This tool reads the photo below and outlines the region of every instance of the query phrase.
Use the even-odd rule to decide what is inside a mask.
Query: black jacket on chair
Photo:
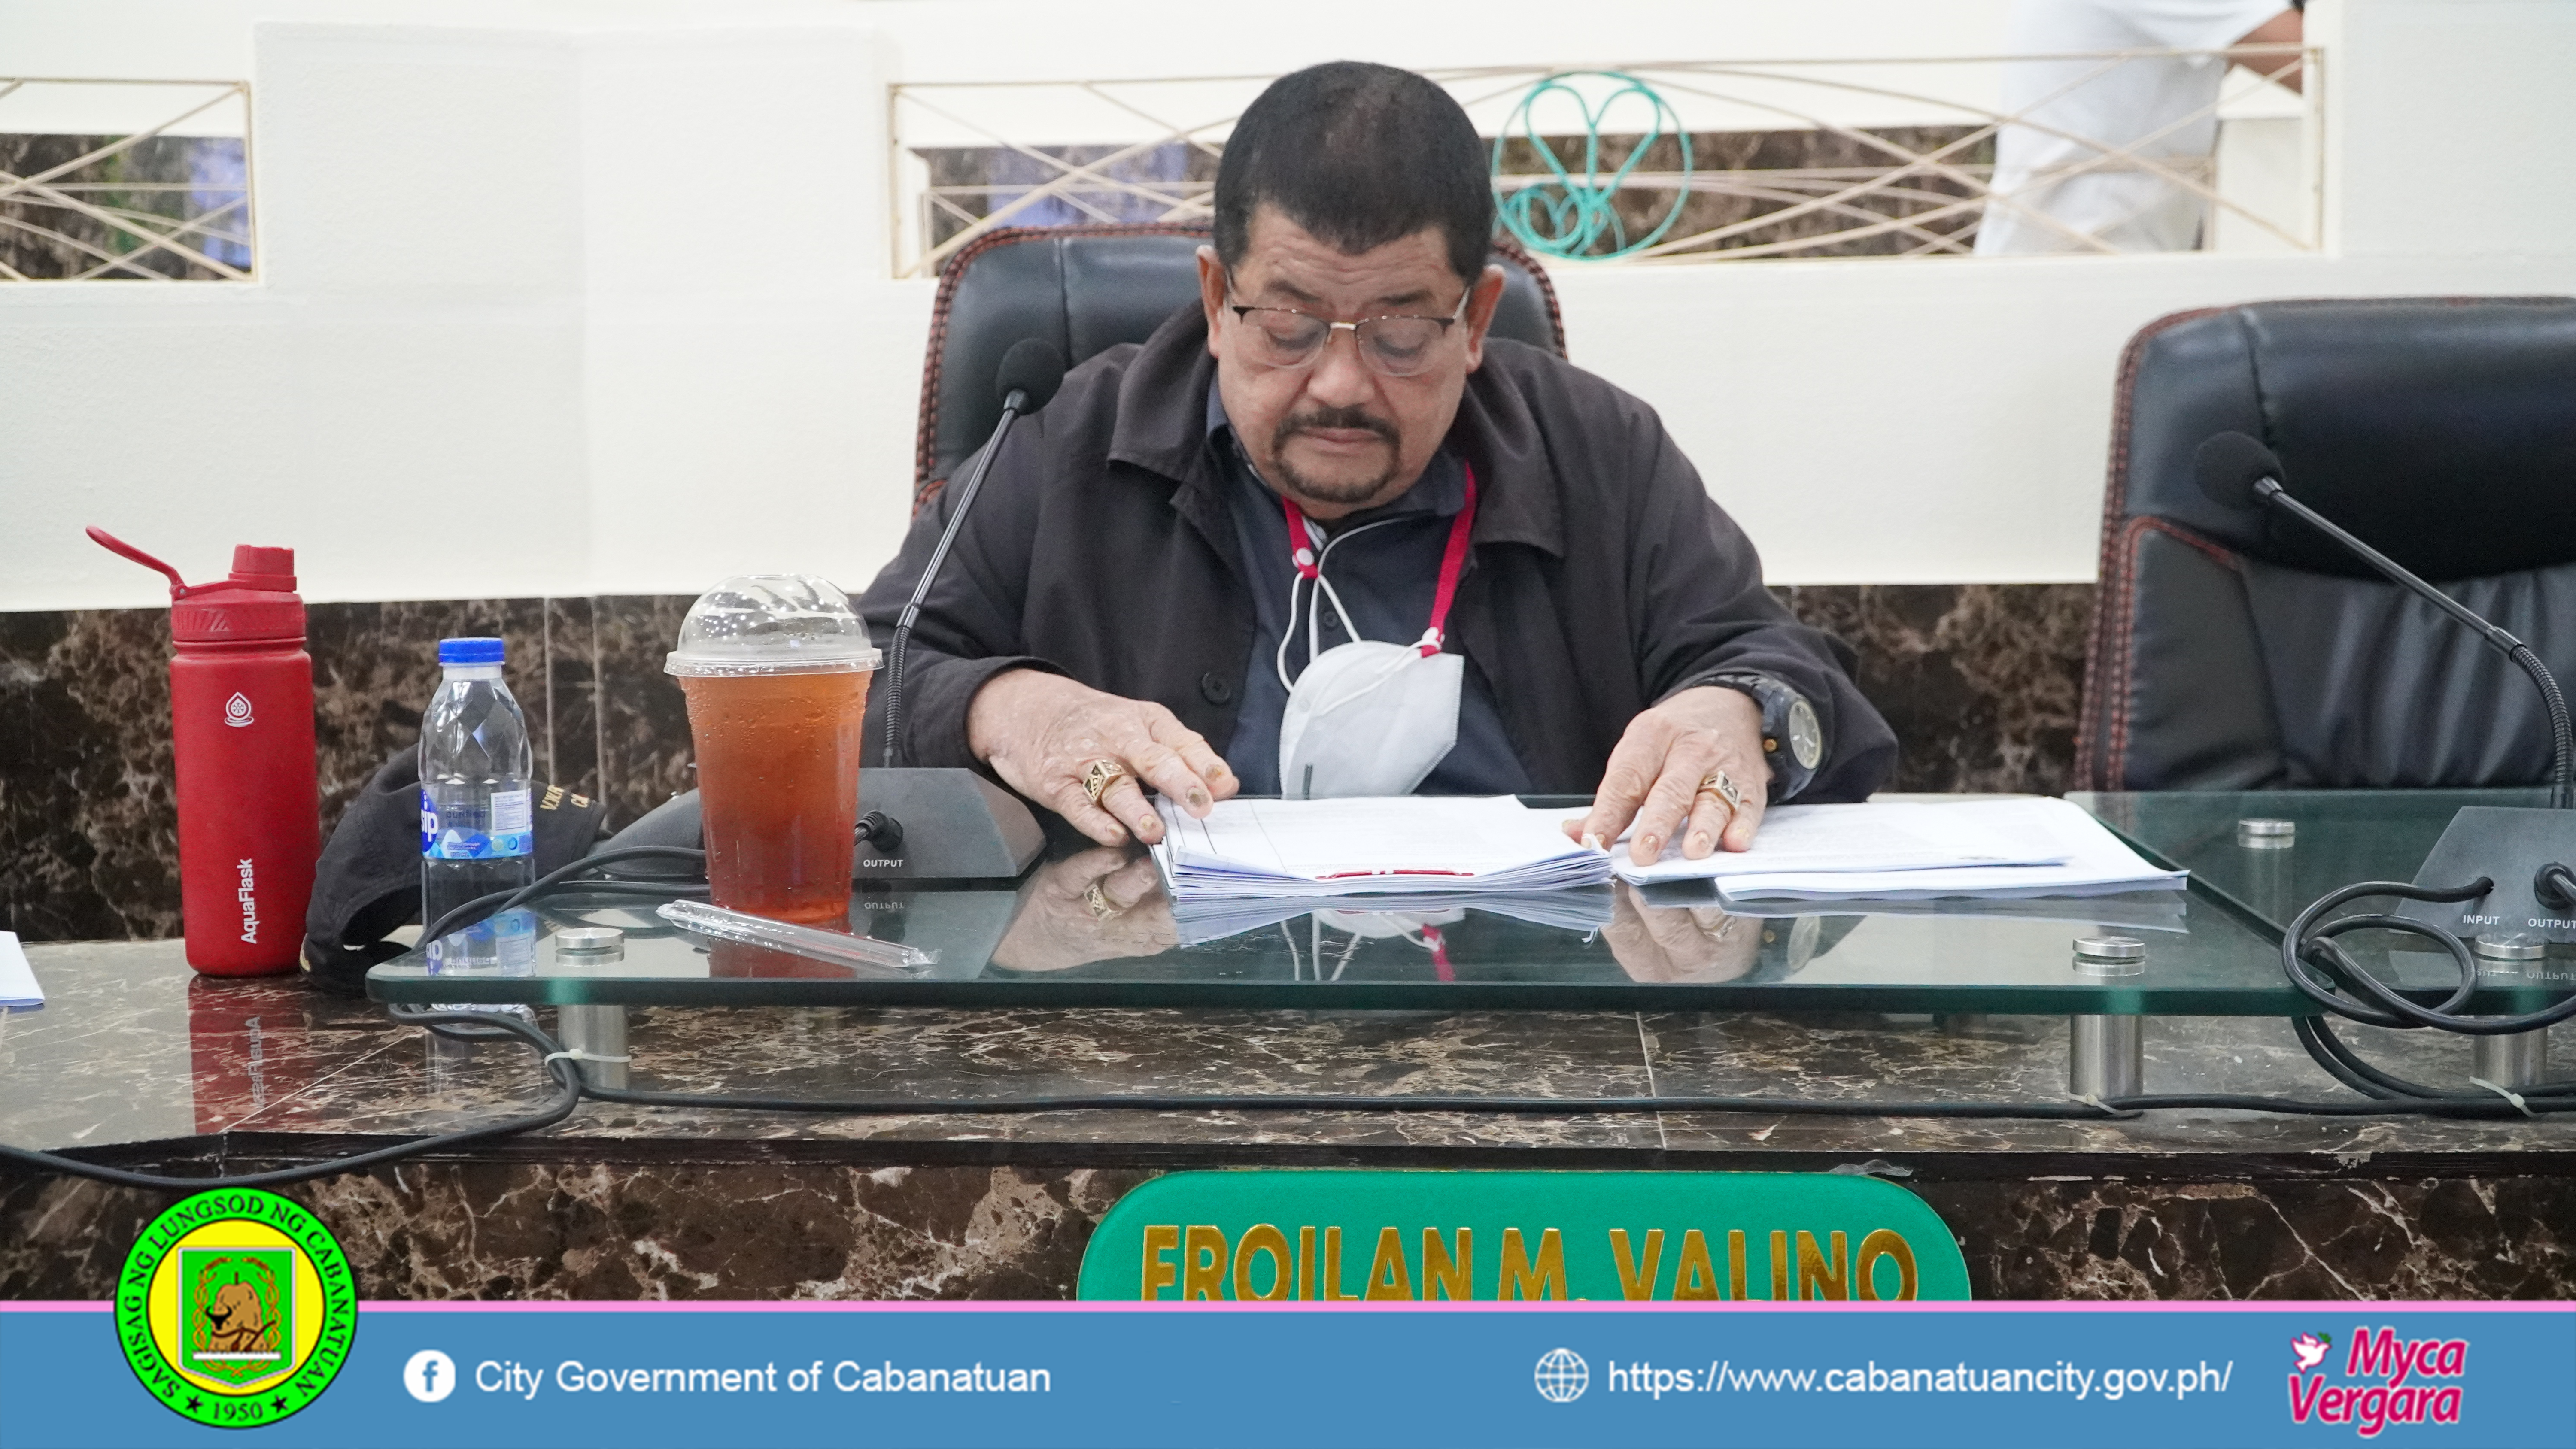
[[[2502,786],[2543,783],[2551,766],[2546,714],[2528,679],[2472,632],[2388,583],[2309,527],[2274,510],[2230,511],[2200,494],[2193,477],[2194,452],[2210,435],[2231,430],[2259,438],[2280,457],[2288,492],[2527,642],[2561,678],[2576,676],[2576,298],[2297,300],[2182,313],[2156,321],[2131,342],[2120,366],[2097,603],[2079,737],[2078,784],[2100,790]]]
[[[1856,800],[1881,784],[1893,764],[1894,737],[1849,680],[1850,651],[1827,635],[1798,624],[1763,587],[1758,558],[1645,404],[1540,348],[1494,337],[1468,381],[1451,437],[1475,469],[1483,491],[1469,566],[1452,609],[1452,641],[1491,684],[1512,746],[1538,792],[1590,793],[1628,720],[1664,696],[1729,669],[1769,673],[1815,704],[1828,755],[1801,800]],[[919,765],[967,765],[967,705],[983,681],[1010,667],[1047,667],[1108,692],[1162,703],[1222,750],[1235,728],[1234,700],[1253,648],[1254,615],[1204,418],[1213,369],[1203,315],[1193,299],[1141,345],[1118,345],[1075,367],[1054,400],[1012,433],[918,621],[908,665],[910,756]],[[873,632],[886,639],[946,521],[952,495],[942,489],[860,603]],[[881,698],[871,700],[871,755],[881,742]]]

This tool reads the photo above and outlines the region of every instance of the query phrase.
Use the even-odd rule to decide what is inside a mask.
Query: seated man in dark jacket
[[[1690,857],[1749,846],[1766,802],[1860,799],[1885,780],[1894,738],[1848,678],[1848,650],[1794,620],[1764,588],[1757,556],[1643,403],[1546,351],[1486,336],[1504,278],[1486,259],[1495,217],[1482,143],[1458,104],[1427,79],[1381,66],[1337,62],[1282,78],[1247,110],[1226,146],[1215,187],[1214,247],[1200,250],[1202,305],[1172,316],[1145,344],[1113,347],[1072,370],[1051,405],[1018,426],[999,456],[911,637],[906,748],[916,765],[980,764],[1104,844],[1159,840],[1163,826],[1140,781],[1195,816],[1235,793],[1325,794],[1308,763],[1283,780],[1283,729],[1300,758],[1367,780],[1377,740],[1318,740],[1309,670],[1342,694],[1392,668],[1410,723],[1382,741],[1398,788],[1451,793],[1596,793],[1595,807],[1569,830],[1608,842],[1633,823],[1632,856],[1649,862],[1677,837]],[[862,611],[886,638],[954,506],[944,491],[864,597]]]

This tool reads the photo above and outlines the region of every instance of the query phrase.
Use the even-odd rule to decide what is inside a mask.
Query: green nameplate
[[[1081,1300],[1240,1301],[1624,1300],[1647,1301],[1839,1300],[1968,1300],[1965,1262],[1948,1228],[1922,1200],[1894,1184],[1863,1176],[1778,1173],[1243,1170],[1179,1173],[1147,1182],[1116,1203],[1087,1246],[1077,1290]]]

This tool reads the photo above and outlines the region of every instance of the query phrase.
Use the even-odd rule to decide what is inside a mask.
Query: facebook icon
[[[413,1355],[406,1364],[403,1373],[405,1387],[413,1398],[423,1403],[436,1403],[449,1396],[455,1386],[456,1376],[453,1362],[445,1353],[432,1349],[425,1349]]]

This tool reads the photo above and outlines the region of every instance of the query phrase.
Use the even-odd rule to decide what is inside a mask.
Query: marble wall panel
[[[612,827],[629,823],[676,794],[694,787],[694,769],[684,699],[674,678],[662,670],[693,597],[636,595],[599,598],[593,601],[601,786]]]
[[[0,613],[0,926],[31,940],[161,938],[181,933],[167,671],[171,649],[165,609]],[[528,716],[538,777],[594,794],[600,790],[597,656],[588,598],[316,603],[307,608],[307,648],[313,660],[318,784],[325,837],[349,802],[386,759],[416,742],[422,712],[440,677],[437,642],[458,635],[500,636],[510,648],[504,677]]]
[[[0,926],[31,940],[163,937],[179,934],[176,817],[171,771],[166,610],[0,613]]]
[[[686,1167],[443,1161],[280,1189],[324,1220],[349,1256],[363,1299],[954,1299],[1041,1300],[1070,1298],[1089,1235],[1119,1196],[1155,1173],[1144,1169],[730,1164]],[[167,1198],[86,1181],[0,1177],[0,1298],[107,1298],[125,1251]]]
[[[503,678],[527,715],[539,764],[547,757],[545,730],[548,681],[545,602],[537,599],[319,603],[308,608],[308,649],[314,660],[316,739],[325,831],[389,757],[416,744],[423,712],[441,677],[436,648],[443,637],[500,636],[508,648]]]
[[[180,932],[169,753],[166,613],[160,610],[0,613],[0,926],[36,940],[166,937]],[[694,784],[684,699],[661,665],[691,600],[688,596],[627,596],[313,604],[308,646],[315,663],[317,739],[325,831],[377,767],[416,738],[420,711],[437,683],[436,640],[458,634],[497,634],[511,645],[507,678],[530,717],[539,777],[607,800],[613,830]],[[1800,618],[1841,635],[1859,652],[1859,684],[1895,727],[1902,743],[1894,789],[2062,791],[2069,779],[2091,585],[1943,585],[1802,587],[1777,591]]]
[[[2106,1178],[2069,1182],[1928,1183],[1915,1187],[1965,1239],[1971,1285],[1979,1299],[2427,1300],[2564,1299],[2576,1288],[2576,1185],[2567,1178],[2370,1178],[2357,1180],[2142,1183]]]
[[[1070,1299],[1084,1246],[1117,1197],[1157,1173],[1148,1168],[1023,1165],[870,1166],[804,1162],[622,1164],[426,1161],[385,1172],[284,1188],[333,1229],[368,1299]],[[2576,1180],[2515,1175],[2187,1180],[1944,1178],[1938,1168],[1909,1183],[1963,1240],[1973,1296],[1982,1301],[2565,1299],[2576,1293]],[[156,1194],[0,1169],[0,1299],[107,1298],[127,1246],[166,1201]]]
[[[1901,745],[1893,789],[1909,791],[2016,791],[2057,794],[2069,787],[2094,585],[2052,585],[1912,585],[1806,586],[1775,590],[1803,621],[1839,635],[1858,653],[1857,683],[1893,726]]]
[[[600,686],[596,624],[597,601],[587,598],[550,598],[543,602],[544,718],[536,767],[539,778],[594,799],[602,794]]]

